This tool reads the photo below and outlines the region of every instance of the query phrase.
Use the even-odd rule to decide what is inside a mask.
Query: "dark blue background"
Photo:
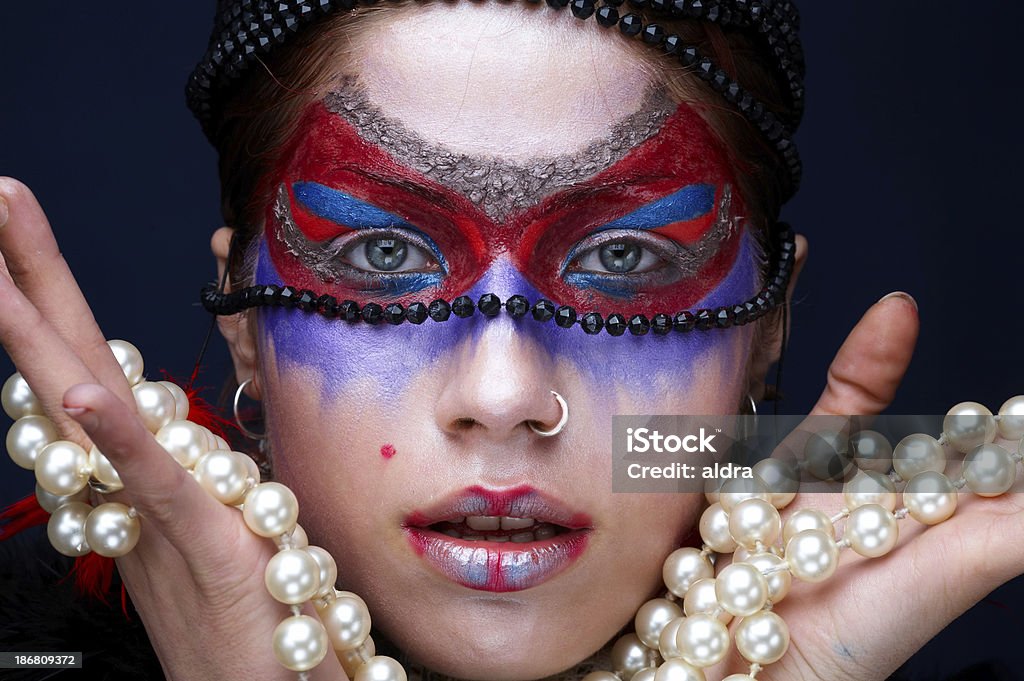
[[[942,413],[955,402],[973,398],[997,409],[1004,399],[1024,391],[1021,357],[1024,238],[1020,235],[1021,85],[1018,44],[1024,10],[1018,3],[934,1],[867,3],[803,1],[803,34],[808,56],[808,113],[798,138],[807,168],[803,189],[784,214],[811,241],[811,257],[795,296],[794,330],[786,363],[784,412],[808,411],[820,391],[829,360],[866,307],[890,290],[906,289],[919,300],[922,331],[915,360],[891,411],[895,413]],[[207,239],[220,223],[215,158],[183,103],[183,83],[205,46],[214,2],[5,3],[0,11],[0,173],[18,177],[35,190],[106,335],[133,340],[151,362],[181,377],[189,373],[209,319],[195,304],[198,287],[214,274]],[[924,679],[989,656],[1018,661],[1023,622],[1024,591],[1019,580],[992,595],[999,605],[984,602],[950,628],[913,661]],[[32,490],[33,476],[0,457],[0,501],[12,500]],[[227,372],[227,353],[219,341],[207,355],[206,385],[218,385]],[[879,617],[899,617],[900,605],[879,609]],[[0,355],[0,377],[14,370]],[[917,593],[906,598],[942,597]],[[10,423],[0,414],[0,430]]]

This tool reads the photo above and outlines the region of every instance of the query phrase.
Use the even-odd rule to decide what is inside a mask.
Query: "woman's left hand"
[[[1003,583],[1024,572],[1024,500],[1012,492],[996,498],[982,498],[969,494],[959,494],[959,506],[952,518],[929,528],[908,517],[899,522],[900,539],[896,548],[882,558],[863,558],[850,550],[842,551],[840,565],[832,577],[822,583],[801,583],[794,577],[790,594],[773,609],[789,626],[791,641],[787,655],[758,674],[758,681],[806,679],[847,679],[853,681],[880,681],[885,679],[950,622]],[[911,359],[919,327],[916,303],[907,295],[890,295],[871,307],[849,335],[829,367],[827,384],[811,415],[872,415],[881,413],[892,400]],[[799,494],[795,502],[783,512],[783,520],[798,508],[816,508],[833,517],[843,506],[842,494]],[[749,673],[751,665],[739,656],[734,647],[726,661],[706,674],[710,680],[732,673]]]

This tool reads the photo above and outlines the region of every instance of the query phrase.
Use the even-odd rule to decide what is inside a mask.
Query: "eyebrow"
[[[323,99],[325,107],[348,122],[362,138],[380,148],[405,166],[467,198],[492,219],[501,221],[513,213],[535,205],[548,195],[574,187],[612,166],[635,147],[655,135],[678,105],[658,88],[649,88],[639,109],[613,126],[608,134],[575,153],[537,159],[528,165],[515,164],[492,157],[473,156],[454,152],[440,145],[432,144],[374,105],[353,77],[348,76]]]

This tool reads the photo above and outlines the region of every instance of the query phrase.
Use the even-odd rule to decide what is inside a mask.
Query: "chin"
[[[582,614],[578,602],[540,596],[532,597],[528,591],[511,594],[470,593],[455,597],[447,593],[432,597],[422,593],[415,605],[408,602],[381,609],[380,630],[413,660],[436,672],[466,680],[525,681],[547,677],[572,667],[598,650],[627,622],[597,621]],[[393,613],[398,621],[390,621]]]

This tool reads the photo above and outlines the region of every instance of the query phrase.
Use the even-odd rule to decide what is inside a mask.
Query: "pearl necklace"
[[[865,557],[881,557],[897,546],[899,521],[909,516],[928,526],[945,521],[955,513],[960,488],[984,497],[1000,496],[1013,486],[1024,451],[1024,395],[1009,399],[996,414],[974,401],[958,404],[947,413],[941,436],[908,435],[893,450],[880,434],[866,430],[851,437],[858,471],[843,486],[844,507],[834,518],[812,508],[796,511],[783,523],[779,512],[796,498],[792,465],[778,459],[764,459],[754,466],[755,479],[733,479],[706,492],[709,505],[699,520],[703,548],[679,548],[663,563],[664,595],[642,604],[634,620],[635,632],[620,637],[611,649],[613,671],[590,672],[582,681],[705,681],[704,669],[723,661],[732,644],[750,665],[749,674],[733,674],[724,681],[753,681],[760,669],[783,658],[790,641],[788,626],[771,608],[789,594],[793,579],[820,583],[835,574],[841,551],[848,548]],[[112,340],[110,346],[132,388],[141,420],[163,447],[216,500],[238,509],[251,532],[273,540],[279,551],[268,562],[264,581],[271,596],[292,610],[274,631],[272,645],[278,661],[302,679],[333,650],[352,681],[407,681],[406,672],[394,658],[376,655],[367,605],[356,593],[336,590],[337,564],[325,549],[311,545],[297,520],[299,511],[295,494],[280,482],[262,482],[255,462],[206,428],[187,420],[190,405],[184,391],[173,383],[144,381],[142,356],[130,342]],[[56,551],[75,558],[93,551],[108,558],[126,555],[140,538],[140,522],[135,509],[119,503],[88,504],[90,487],[104,494],[124,489],[116,470],[95,446],[88,452],[74,442],[62,440],[22,375],[14,373],[0,391],[4,410],[15,421],[5,440],[14,463],[36,472],[39,505],[51,514],[46,533]],[[965,456],[961,476],[954,481],[945,475],[945,445]],[[714,555],[733,553],[733,562],[715,574]],[[1019,443],[1015,454],[993,443],[996,435]],[[301,614],[300,605],[312,601],[320,619]],[[842,538],[837,540],[837,523],[845,521]],[[735,617],[739,621],[731,636],[727,626]],[[900,508],[896,484],[904,484]]]

